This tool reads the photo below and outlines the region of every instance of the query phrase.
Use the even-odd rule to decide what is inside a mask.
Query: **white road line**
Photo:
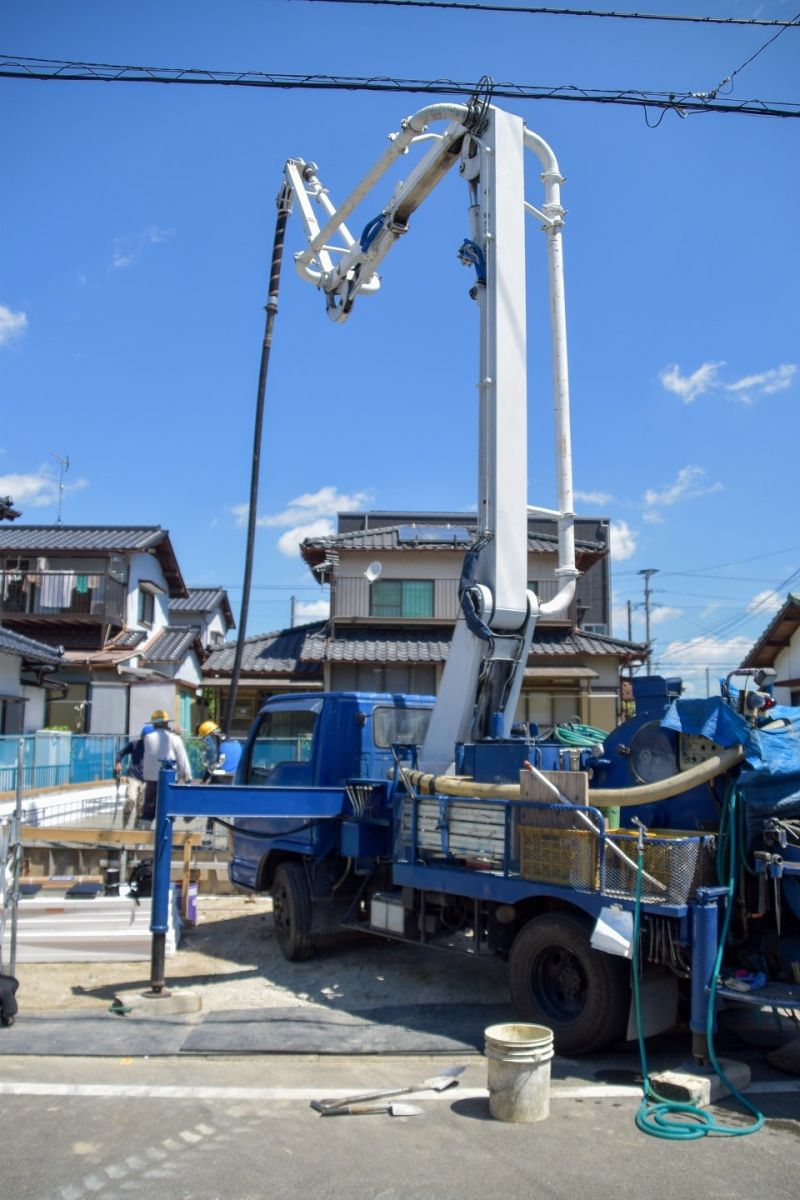
[[[231,1087],[160,1085],[45,1083],[37,1082],[0,1082],[0,1096],[61,1096],[95,1098],[129,1098],[212,1100],[235,1100],[256,1102],[307,1101],[319,1098],[322,1091],[328,1097],[344,1097],[356,1093],[358,1088],[302,1087]],[[634,1085],[583,1084],[572,1085],[554,1082],[551,1087],[551,1100],[636,1098],[642,1090]],[[792,1093],[800,1093],[800,1079],[754,1082],[745,1090],[748,1095]],[[488,1097],[488,1089],[459,1087],[442,1093],[417,1092],[419,1099],[448,1101]]]

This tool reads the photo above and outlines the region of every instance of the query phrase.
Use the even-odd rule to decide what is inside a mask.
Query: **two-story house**
[[[227,634],[235,628],[235,621],[226,590],[221,587],[199,588],[189,587],[185,596],[169,600],[169,622],[172,627],[193,627],[197,629],[199,638],[205,651],[210,651],[220,648],[225,642]]]
[[[138,730],[155,708],[164,708],[185,731],[192,731],[202,676],[201,625],[171,624],[170,605],[190,597],[167,531],[157,526],[13,526],[0,526],[0,623],[7,628],[54,647],[64,647],[58,678],[65,684],[65,695],[48,700],[44,725],[65,727],[75,732],[118,733]]]
[[[0,626],[0,735],[22,734],[40,729],[44,723],[46,701],[49,687],[60,693],[61,689],[54,683],[53,672],[60,666],[61,654],[60,650]]]
[[[339,514],[337,534],[304,540],[300,554],[319,582],[331,584],[331,616],[325,628],[305,639],[299,661],[321,663],[325,688],[433,693],[437,689],[458,611],[458,587],[464,552],[474,535],[474,513],[371,512]],[[544,727],[573,718],[603,728],[614,728],[620,711],[620,668],[643,659],[645,647],[610,637],[609,523],[603,519],[576,519],[576,556],[581,575],[571,609],[560,618],[539,619],[528,663],[517,718]],[[528,583],[543,601],[556,594],[557,538],[554,522],[539,517],[528,522]]]

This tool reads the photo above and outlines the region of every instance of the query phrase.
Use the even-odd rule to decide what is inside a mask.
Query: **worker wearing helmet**
[[[141,818],[137,823],[137,828],[149,828],[155,816],[158,777],[162,761],[175,761],[178,780],[188,783],[192,781],[191,769],[183,743],[177,735],[169,730],[169,715],[164,709],[157,709],[151,715],[152,730],[144,738],[143,773],[145,789]]]
[[[145,788],[143,773],[144,738],[153,728],[152,724],[148,723],[143,726],[139,738],[132,739],[117,752],[114,770],[115,777],[118,784],[122,773],[123,759],[129,758],[127,769],[126,799],[123,808],[123,828],[135,828],[137,823],[141,818]]]
[[[198,734],[202,740],[202,759],[204,770],[202,782],[206,783],[211,782],[214,772],[220,765],[221,759],[222,732],[214,720],[206,720],[199,726]]]

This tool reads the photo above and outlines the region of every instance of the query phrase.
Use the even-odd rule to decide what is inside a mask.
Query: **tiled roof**
[[[161,630],[154,640],[143,649],[140,659],[140,665],[170,662],[180,662],[196,642],[196,649],[202,650],[199,638],[200,630],[193,626],[171,627],[167,626]]]
[[[315,638],[325,626],[325,622],[315,622],[301,626],[246,638],[244,644],[241,670],[243,675],[262,676],[291,674],[300,671],[312,672],[314,668],[312,664],[318,661],[313,654],[306,654],[306,645]],[[203,675],[231,675],[236,646],[231,642],[209,654],[203,665]]]
[[[450,631],[439,631],[421,630],[417,633],[377,632],[373,631],[338,633],[336,637],[326,637],[323,633],[307,638],[301,655],[304,661],[400,663],[441,663],[447,660],[450,642]]]
[[[212,612],[216,607],[220,607],[226,620],[227,629],[235,629],[235,621],[226,590],[220,587],[210,588],[198,588],[188,587],[186,596],[170,602],[170,611],[175,612],[198,613],[205,613]]]
[[[422,630],[414,633],[374,630],[343,630],[339,628],[335,637],[327,636],[324,630],[306,639],[301,655],[302,661],[402,663],[437,663],[447,661],[451,637],[451,630]],[[606,636],[565,629],[542,629],[535,632],[529,659],[530,665],[537,665],[540,659],[553,657],[582,658],[603,655],[617,655],[624,663],[641,659],[647,650],[645,646]]]
[[[325,561],[330,555],[346,551],[425,551],[440,552],[454,548],[463,554],[466,548],[463,543],[440,541],[430,542],[401,540],[399,533],[402,525],[384,528],[358,530],[322,537],[309,537],[302,542],[300,548],[303,559],[312,569]],[[578,568],[586,568],[607,549],[601,542],[576,538],[575,543]],[[528,551],[532,553],[555,553],[558,549],[558,539],[556,534],[528,530]],[[469,531],[472,536],[476,533],[473,526]]]
[[[116,650],[134,648],[146,640],[147,636],[144,630],[134,629],[124,630],[107,646]]]
[[[8,526],[0,525],[0,553],[24,554],[28,553],[61,555],[70,554],[90,554],[127,553],[154,550],[168,581],[171,596],[184,597],[187,591],[167,531],[158,526],[122,526],[18,525]]]
[[[61,662],[61,651],[52,647],[6,628],[0,626],[0,652],[12,654],[27,661],[56,666]]]

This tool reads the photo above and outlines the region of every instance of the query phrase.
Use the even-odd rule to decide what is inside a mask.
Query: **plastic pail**
[[[494,1025],[485,1029],[485,1052],[488,1062],[489,1109],[493,1118],[506,1122],[527,1123],[543,1120],[549,1116],[550,1082],[550,1065],[553,1054],[553,1032],[549,1028],[533,1024],[520,1023]]]

